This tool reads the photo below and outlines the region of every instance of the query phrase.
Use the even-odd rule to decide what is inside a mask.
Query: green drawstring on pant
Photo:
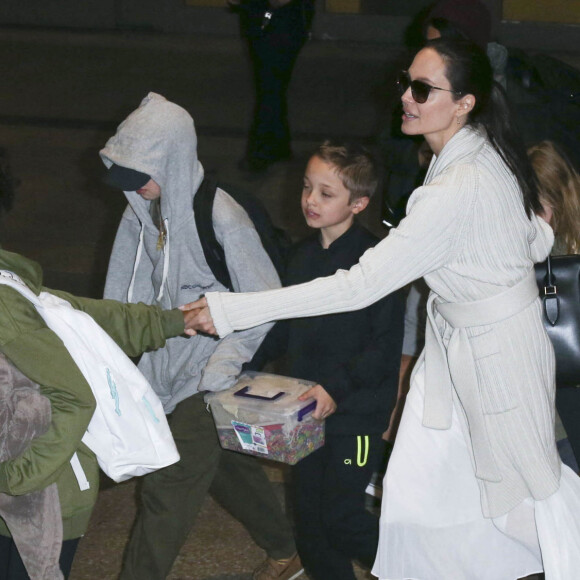
[[[357,436],[357,466],[361,467],[365,466],[368,460],[369,446],[369,436],[363,436]],[[363,445],[362,443],[363,437],[364,437],[364,458],[363,455],[363,448],[362,450]]]

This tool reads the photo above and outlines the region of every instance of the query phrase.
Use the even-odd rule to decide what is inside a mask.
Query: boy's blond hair
[[[550,207],[553,213],[551,221],[551,225],[557,238],[562,242],[569,254],[580,254],[580,177],[564,154],[555,143],[548,141],[543,141],[528,149],[528,154],[538,180],[538,189],[540,201]]]
[[[347,142],[341,142],[327,139],[312,154],[325,162],[334,166],[344,186],[350,193],[349,204],[362,197],[372,198],[378,188],[379,182],[379,176],[378,167],[374,157],[369,150],[359,144]]]

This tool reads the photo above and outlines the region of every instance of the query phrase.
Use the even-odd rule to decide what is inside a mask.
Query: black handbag
[[[551,257],[535,266],[536,276],[542,302],[542,320],[553,345],[556,358],[556,387],[565,387],[580,386],[580,255],[565,255]]]

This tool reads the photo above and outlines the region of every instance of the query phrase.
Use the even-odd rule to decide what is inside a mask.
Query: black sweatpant
[[[324,446],[299,462],[293,469],[293,481],[297,547],[303,564],[312,580],[355,580],[351,559],[357,559],[369,568],[373,564],[378,544],[378,518],[365,509],[365,490],[385,451],[385,443],[379,434],[369,435],[327,435]]]

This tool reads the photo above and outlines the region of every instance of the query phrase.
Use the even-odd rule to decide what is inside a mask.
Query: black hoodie
[[[251,362],[245,368],[259,371],[267,362],[286,355],[284,374],[320,383],[337,403],[337,411],[325,421],[328,434],[367,434],[383,432],[388,427],[388,420],[397,392],[403,333],[404,301],[398,292],[385,297],[369,307],[358,311],[278,322],[267,336]],[[296,244],[290,254],[284,284],[291,285],[309,281],[318,277],[332,275],[339,269],[347,269],[356,264],[363,253],[380,240],[358,224],[354,225],[326,249],[321,246],[319,232]]]

